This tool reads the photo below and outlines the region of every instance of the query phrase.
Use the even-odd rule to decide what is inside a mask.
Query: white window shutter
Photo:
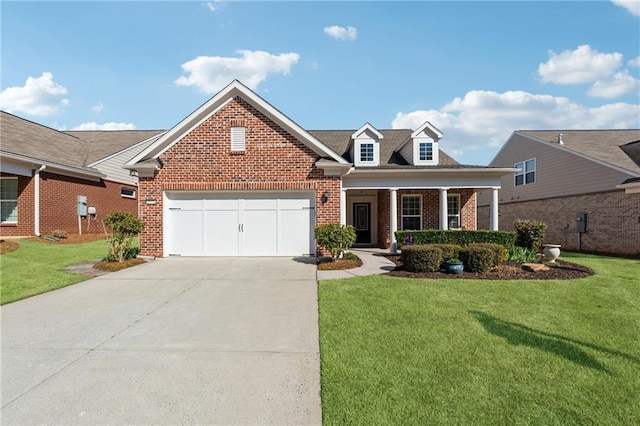
[[[246,147],[246,127],[231,127],[231,152],[241,152],[245,151]]]

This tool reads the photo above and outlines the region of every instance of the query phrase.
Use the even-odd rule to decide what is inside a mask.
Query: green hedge
[[[489,271],[497,265],[496,252],[490,248],[477,245],[470,245],[466,247],[463,247],[459,252],[459,259],[463,262],[465,271],[472,272],[485,273]]]
[[[480,230],[409,230],[407,231],[395,231],[398,248],[401,249],[405,246],[405,239],[410,236],[414,245],[431,244],[453,244],[461,246],[465,246],[475,243],[492,243],[499,244],[510,250],[515,244],[516,232]]]
[[[434,272],[438,271],[443,260],[443,253],[441,248],[434,245],[414,245],[410,246],[406,246],[401,255],[403,263],[404,269],[413,272]]]

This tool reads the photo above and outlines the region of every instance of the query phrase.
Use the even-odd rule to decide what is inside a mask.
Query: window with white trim
[[[420,142],[419,145],[419,160],[422,161],[432,161],[433,159],[433,144],[430,142]]]
[[[18,181],[17,177],[0,177],[0,223],[18,223]]]
[[[246,127],[231,127],[231,152],[244,152],[246,149]]]
[[[448,218],[447,216],[448,229],[457,229],[461,228],[460,203],[460,194],[452,194],[447,196],[447,210]]]
[[[520,169],[514,173],[514,185],[518,186],[535,183],[536,179],[536,159],[534,158],[523,162],[517,163],[513,166],[518,169]]]
[[[402,214],[401,225],[403,230],[418,230],[422,229],[421,225],[422,221],[422,197],[419,195],[402,195]]]
[[[373,162],[374,160],[374,144],[372,143],[361,143],[360,146],[360,161],[363,162]]]
[[[135,198],[136,194],[136,192],[134,188],[121,187],[121,196],[124,198]]]

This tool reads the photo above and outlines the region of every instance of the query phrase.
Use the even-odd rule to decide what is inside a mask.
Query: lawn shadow
[[[586,347],[606,353],[622,357],[636,363],[640,363],[639,359],[633,356],[588,343],[534,329],[518,323],[508,322],[479,311],[469,311],[489,333],[505,339],[512,345],[521,345],[548,352],[583,366],[611,374],[610,370],[602,363],[584,351],[580,346]]]

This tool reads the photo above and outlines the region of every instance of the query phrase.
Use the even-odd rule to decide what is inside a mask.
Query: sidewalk
[[[363,264],[361,267],[345,270],[339,270],[317,271],[317,278],[319,281],[324,280],[342,278],[349,278],[359,276],[365,276],[385,273],[394,269],[395,264],[381,254],[388,252],[383,249],[376,248],[368,249],[355,249],[349,250],[352,252],[362,260]]]

